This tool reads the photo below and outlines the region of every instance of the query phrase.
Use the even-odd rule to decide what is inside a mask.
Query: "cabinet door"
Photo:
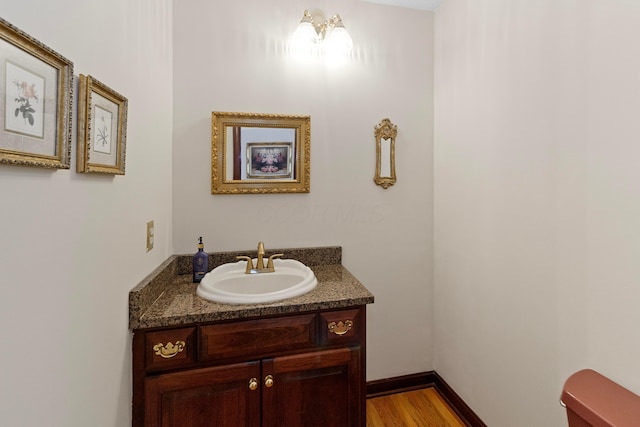
[[[145,379],[145,427],[206,427],[210,426],[237,427],[259,427],[261,394],[260,385],[260,362],[245,363],[164,374]]]
[[[297,426],[312,427],[343,427],[364,425],[364,411],[361,373],[360,348],[343,348],[263,360],[263,427]],[[270,375],[272,383],[267,382]]]

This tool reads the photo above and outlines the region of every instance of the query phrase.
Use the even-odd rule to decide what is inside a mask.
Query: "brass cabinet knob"
[[[249,380],[249,389],[253,391],[255,391],[258,387],[258,382],[257,378],[254,377]]]
[[[340,336],[346,334],[352,328],[353,324],[354,323],[350,320],[345,320],[347,321],[332,322],[328,324],[328,327],[329,331],[335,334]]]
[[[155,351],[155,354],[160,356],[166,359],[174,357],[179,353],[183,351],[186,345],[184,341],[176,341],[175,345],[169,341],[165,346],[165,344],[159,343],[153,346],[153,350]]]
[[[274,381],[272,375],[266,375],[264,383],[267,388],[273,387],[272,386],[274,385]]]

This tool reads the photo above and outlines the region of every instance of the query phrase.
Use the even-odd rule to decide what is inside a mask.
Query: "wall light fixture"
[[[311,11],[306,9],[301,20],[293,35],[294,44],[299,48],[308,49],[321,44],[325,52],[332,55],[343,55],[349,52],[353,47],[353,41],[345,28],[341,18],[338,14],[334,14],[331,18],[325,19],[321,11],[317,10]]]

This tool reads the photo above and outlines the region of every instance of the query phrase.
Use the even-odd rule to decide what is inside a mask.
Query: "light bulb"
[[[330,49],[338,51],[345,53],[349,52],[353,47],[353,43],[352,39],[344,27],[344,26],[337,27],[333,28],[329,35],[325,41]]]
[[[303,17],[300,22],[293,35],[293,43],[297,48],[308,49],[317,43],[318,35],[315,28],[313,23],[313,19],[309,11],[305,9]]]
[[[298,26],[293,35],[294,43],[299,44],[314,44],[317,38],[317,34],[314,27],[312,23],[306,22],[301,22]]]
[[[333,55],[340,56],[346,55],[353,47],[353,42],[350,36],[346,30],[340,16],[336,14],[331,18],[330,23],[331,30],[325,40],[326,45],[325,52],[328,52]]]

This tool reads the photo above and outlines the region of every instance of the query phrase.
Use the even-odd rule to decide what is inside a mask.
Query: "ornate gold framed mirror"
[[[212,194],[300,193],[310,193],[310,116],[274,114],[212,112]]]
[[[392,123],[388,118],[384,118],[379,124],[375,126],[376,150],[376,170],[374,182],[386,189],[390,186],[395,184],[396,180],[395,159],[395,141],[397,133],[397,126]]]

